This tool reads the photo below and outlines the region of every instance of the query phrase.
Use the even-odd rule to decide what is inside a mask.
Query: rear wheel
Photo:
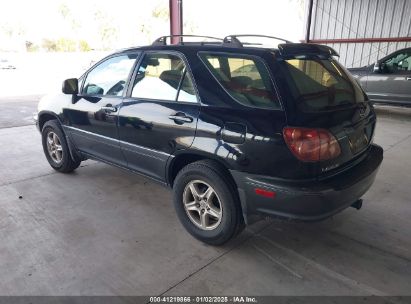
[[[223,206],[218,195],[212,187],[203,180],[192,180],[185,186],[183,194],[183,206],[188,217],[194,225],[204,230],[214,230],[221,222],[223,210]]]
[[[181,222],[188,232],[196,238],[206,243],[214,245],[220,245],[226,242],[236,235],[242,226],[241,209],[233,186],[225,171],[216,164],[210,161],[199,161],[188,165],[179,172],[174,183],[174,205],[178,216]]]
[[[60,172],[66,173],[71,172],[79,166],[81,162],[80,160],[73,160],[70,154],[68,144],[64,134],[59,124],[56,120],[50,120],[45,123],[42,130],[42,140],[43,150],[46,157],[51,167],[56,170]]]

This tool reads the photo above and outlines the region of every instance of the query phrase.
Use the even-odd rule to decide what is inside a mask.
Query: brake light
[[[328,131],[324,129],[298,128],[296,127],[287,127],[283,129],[283,135],[286,143],[291,151],[299,160],[307,162],[313,162],[327,160],[335,158],[339,156],[341,152],[339,144],[335,137]]]

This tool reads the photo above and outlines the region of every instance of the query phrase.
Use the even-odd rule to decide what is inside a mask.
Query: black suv
[[[338,54],[328,46],[283,42],[276,48],[263,48],[244,42],[244,36],[236,35],[210,41],[188,42],[179,37],[179,43],[172,45],[167,43],[169,36],[159,38],[150,46],[121,50],[101,60],[78,79],[67,79],[63,84],[63,94],[45,97],[40,101],[37,124],[41,133],[45,156],[52,167],[61,172],[70,172],[77,168],[82,160],[89,158],[102,161],[141,174],[173,189],[175,209],[182,224],[195,237],[209,244],[223,244],[248,224],[264,216],[270,216],[308,221],[324,219],[350,206],[361,207],[361,197],[372,185],[383,158],[383,149],[372,143],[376,121],[376,115],[364,92],[346,70],[333,57]]]

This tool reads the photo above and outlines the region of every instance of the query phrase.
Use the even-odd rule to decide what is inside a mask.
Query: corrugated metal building
[[[407,47],[411,47],[411,0],[314,0],[312,6],[312,17],[310,31],[310,42],[317,43],[326,44],[334,48],[340,55],[339,61],[347,67],[358,67],[370,64],[390,53],[396,50]],[[307,13],[310,0],[306,0]]]

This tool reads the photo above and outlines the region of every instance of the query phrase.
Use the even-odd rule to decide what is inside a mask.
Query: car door
[[[369,74],[367,80],[367,93],[371,100],[383,102],[390,102],[406,104],[411,104],[411,49],[406,49],[395,53],[381,60],[379,64],[381,68]]]
[[[178,149],[186,149],[191,146],[195,135],[197,120],[200,108],[191,72],[187,63],[182,54],[175,52],[151,52],[144,53],[139,65],[135,70],[128,93],[119,111],[119,122],[118,129],[121,149],[127,161],[129,168],[144,174],[159,181],[165,181],[165,169],[168,158]]]
[[[85,76],[78,95],[73,97],[73,101],[69,108],[63,111],[68,123],[67,128],[75,145],[81,152],[118,165],[126,165],[126,162],[120,150],[117,129],[117,118],[119,106],[123,100],[123,94],[134,64],[139,53],[122,53],[103,60],[90,70]]]

